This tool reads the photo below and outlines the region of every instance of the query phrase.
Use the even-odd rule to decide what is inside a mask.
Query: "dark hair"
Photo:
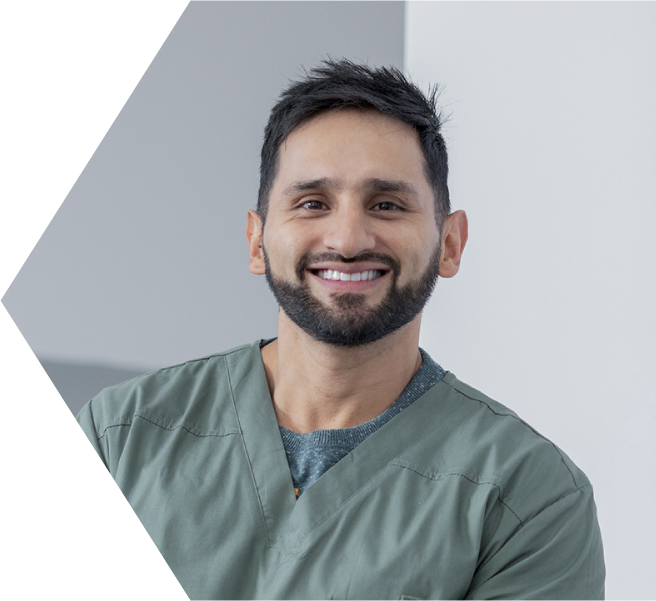
[[[324,112],[341,108],[372,109],[407,123],[417,131],[424,156],[426,176],[434,191],[436,220],[439,226],[451,210],[447,184],[448,162],[445,143],[440,131],[445,118],[436,112],[437,86],[433,87],[426,95],[395,67],[376,68],[354,63],[346,59],[337,60],[329,59],[304,74],[304,78],[293,83],[282,92],[279,100],[273,108],[264,133],[264,140],[261,153],[260,182],[257,209],[264,223],[267,214],[269,195],[278,169],[278,149],[290,133],[304,122]]]

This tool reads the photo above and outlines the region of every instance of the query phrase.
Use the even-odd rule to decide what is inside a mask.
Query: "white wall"
[[[652,3],[549,3],[409,2],[406,7],[406,71],[424,87],[437,82],[446,85],[440,100],[452,117],[445,129],[451,164],[450,187],[454,209],[466,209],[470,220],[470,238],[460,273],[452,280],[441,280],[425,314],[421,343],[446,369],[510,407],[567,452],[593,482],[605,547],[608,598],[655,598],[656,587],[650,574],[656,563],[654,501],[656,490],[653,477],[656,454],[656,395],[651,384],[656,347],[656,290],[654,275],[656,265],[656,97],[656,5]]]

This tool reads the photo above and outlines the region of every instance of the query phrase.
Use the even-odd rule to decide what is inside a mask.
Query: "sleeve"
[[[603,599],[605,571],[601,538],[591,486],[587,484],[555,501],[522,525],[489,560],[478,568],[465,599]]]
[[[106,450],[102,445],[97,433],[96,425],[94,421],[91,400],[82,408],[76,417],[76,419],[99,456],[107,468],[109,470],[108,459],[106,454]]]

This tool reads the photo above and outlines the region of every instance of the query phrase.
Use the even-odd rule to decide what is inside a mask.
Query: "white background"
[[[441,102],[453,116],[445,129],[451,164],[450,187],[454,208],[467,210],[470,220],[470,239],[459,274],[452,280],[442,280],[424,316],[421,343],[438,361],[465,381],[508,406],[563,449],[584,470],[593,483],[605,549],[608,598],[656,598],[656,586],[653,581],[655,520],[656,398],[653,381],[656,352],[656,235],[656,3],[411,2],[406,5],[406,68],[424,88],[429,82],[446,83]]]

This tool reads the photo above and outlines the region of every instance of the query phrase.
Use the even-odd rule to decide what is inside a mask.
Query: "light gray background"
[[[455,207],[468,210],[471,237],[458,276],[441,282],[424,314],[421,344],[458,377],[507,405],[562,448],[585,471],[594,486],[607,563],[608,598],[655,599],[656,589],[652,575],[656,561],[655,536],[656,393],[654,387],[656,336],[656,5],[652,2],[410,2],[406,15],[406,68],[419,82],[441,81],[447,84],[441,99],[453,115],[445,131],[451,160],[450,189]]]
[[[656,175],[655,5],[651,3],[409,3],[406,19],[405,66],[419,83],[446,83],[443,101],[454,115],[446,130],[452,167],[450,185],[455,207],[468,210],[472,233],[459,276],[440,283],[423,319],[422,345],[449,370],[511,407],[559,445],[586,471],[594,485],[607,558],[609,598],[653,598],[654,524],[653,519],[656,400],[652,384],[655,351]],[[285,82],[326,54],[401,66],[403,59],[403,6],[399,3],[193,3],[185,13],[3,300],[13,318],[72,408],[105,385],[141,371],[209,353],[275,333],[275,306],[262,280],[246,269],[245,210],[254,206],[261,130],[272,102]]]

